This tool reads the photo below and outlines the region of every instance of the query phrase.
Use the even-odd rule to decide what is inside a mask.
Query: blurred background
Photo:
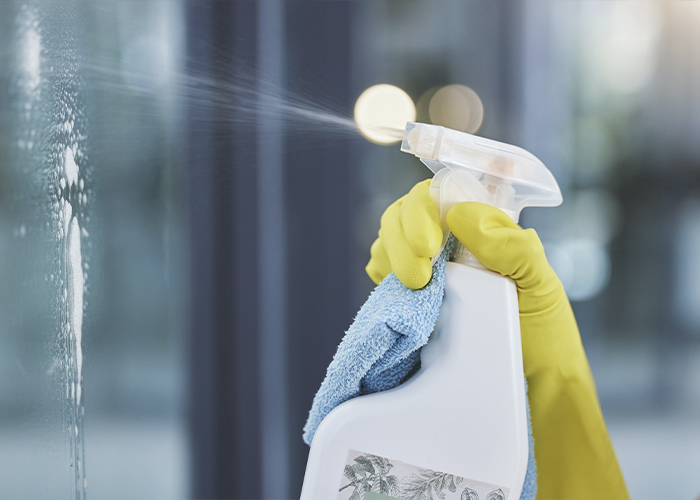
[[[0,3],[0,498],[205,499],[297,499],[309,450],[300,437],[310,404],[341,337],[374,285],[363,271],[384,209],[430,172],[386,138],[357,133],[352,120],[357,97],[375,84],[390,84],[420,119],[522,146],[538,156],[554,173],[565,197],[561,208],[525,210],[520,223],[536,229],[571,299],[596,381],[604,414],[633,499],[696,499],[700,486],[700,2],[530,1],[173,2],[4,2]]]

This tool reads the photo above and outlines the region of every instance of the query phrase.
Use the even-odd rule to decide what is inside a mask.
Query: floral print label
[[[350,449],[336,500],[508,500],[509,488],[502,487],[416,466],[399,461]]]

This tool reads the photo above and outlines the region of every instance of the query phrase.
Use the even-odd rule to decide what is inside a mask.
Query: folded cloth
[[[529,400],[526,400],[527,419],[528,441],[528,462],[523,487],[521,491],[520,500],[535,500],[537,493],[537,471],[534,448],[534,440],[532,431]],[[527,381],[525,383],[526,396],[528,391]]]
[[[455,237],[451,236],[444,250],[434,265],[432,278],[424,288],[417,290],[406,288],[392,272],[376,287],[360,310],[340,344],[320,388],[314,398],[304,430],[303,439],[309,446],[320,423],[330,411],[343,402],[355,397],[396,387],[415,373],[420,365],[420,350],[427,342],[437,320],[443,299],[445,284],[445,266],[454,243]],[[528,434],[529,446],[528,465],[521,500],[534,500],[537,491],[534,449],[528,404]]]

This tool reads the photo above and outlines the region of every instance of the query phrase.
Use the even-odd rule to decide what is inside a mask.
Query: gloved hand
[[[398,200],[388,207],[382,216],[379,237],[371,247],[371,258],[365,269],[370,278],[377,284],[385,277],[393,271],[399,280],[407,287],[417,289],[424,287],[431,278],[432,273],[431,258],[439,251],[443,235],[438,211],[429,194],[430,178],[415,185],[408,194]]]
[[[562,500],[629,499],[628,493],[611,444],[597,397],[595,386],[571,307],[562,285],[547,260],[539,238],[533,229],[523,230],[499,209],[475,201],[456,204],[446,216],[451,231],[484,266],[514,280],[518,294],[524,369],[527,382],[538,475],[538,500]],[[420,288],[429,281],[431,273],[430,258],[438,251],[442,238],[438,213],[428,193],[430,179],[417,184],[409,193],[389,207],[382,217],[379,237],[372,246],[371,259],[365,270],[376,283],[392,271],[409,288]]]

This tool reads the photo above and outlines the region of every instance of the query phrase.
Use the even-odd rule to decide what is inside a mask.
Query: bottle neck
[[[455,240],[449,260],[456,263],[462,264],[481,269],[488,269],[460,242]]]

